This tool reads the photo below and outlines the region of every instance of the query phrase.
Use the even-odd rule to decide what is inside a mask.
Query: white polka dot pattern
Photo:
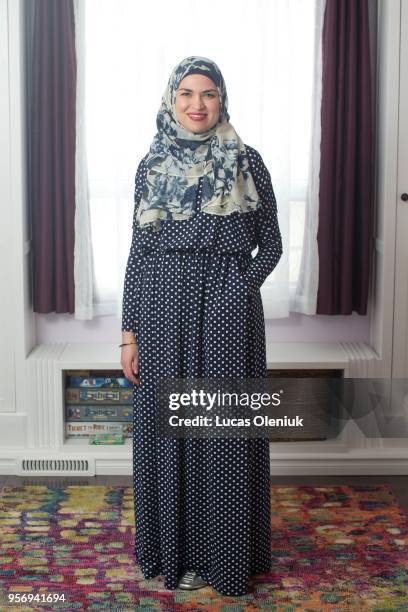
[[[269,441],[264,439],[162,439],[155,436],[156,387],[159,380],[166,377],[217,377],[221,376],[260,377],[266,375],[265,328],[260,286],[279,261],[282,248],[275,201],[270,176],[258,151],[246,145],[254,179],[262,204],[257,211],[220,216],[200,212],[200,189],[194,215],[189,220],[165,222],[160,232],[139,228],[135,222],[138,203],[146,175],[143,159],[136,175],[133,235],[124,284],[122,329],[134,331],[139,343],[141,385],[134,387],[133,473],[136,531],[135,554],[146,579],[163,574],[165,589],[175,589],[185,569],[194,569],[221,594],[236,596],[247,594],[249,576],[270,571],[271,559]],[[259,249],[254,259],[250,252],[258,245]]]

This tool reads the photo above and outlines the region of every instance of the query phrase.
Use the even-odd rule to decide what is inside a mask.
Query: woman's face
[[[175,106],[177,119],[182,126],[187,130],[196,133],[204,132],[210,129],[218,122],[220,111],[220,107],[219,94],[215,84],[209,77],[199,74],[192,74],[183,78],[176,91]]]

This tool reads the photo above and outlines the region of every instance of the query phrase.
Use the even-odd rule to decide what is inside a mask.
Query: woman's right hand
[[[137,344],[128,344],[130,345],[123,346],[121,350],[121,365],[126,378],[134,384],[140,384],[139,371],[139,352]]]

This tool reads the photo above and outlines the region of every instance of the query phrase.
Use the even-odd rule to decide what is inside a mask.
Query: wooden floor
[[[328,485],[377,484],[388,484],[392,489],[401,507],[408,513],[408,476],[402,476],[276,476],[271,479],[272,484],[307,485],[317,486]],[[41,484],[58,484],[59,486],[70,485],[109,485],[132,486],[132,476],[100,476],[80,478],[54,477],[30,477],[4,476],[0,475],[0,497],[3,486],[15,486]]]

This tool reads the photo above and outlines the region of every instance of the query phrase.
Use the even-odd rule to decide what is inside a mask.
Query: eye
[[[212,92],[207,92],[204,94],[203,95],[209,98],[214,98],[215,96],[216,95]],[[183,96],[188,96],[192,93],[190,92],[182,92],[178,95]]]

